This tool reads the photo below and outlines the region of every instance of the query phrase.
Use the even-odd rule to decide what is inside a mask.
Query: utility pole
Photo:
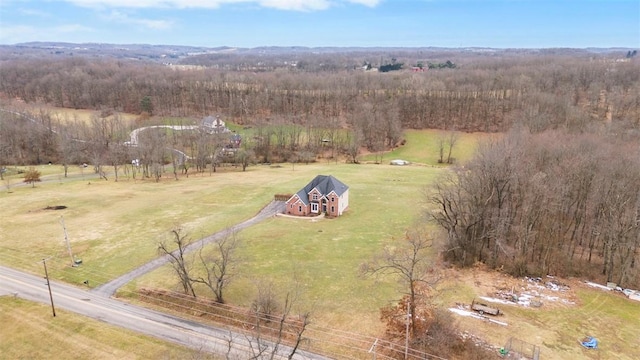
[[[45,272],[45,276],[47,283],[52,308],[53,316],[54,317],[56,316],[54,304],[52,296],[52,293],[46,265],[46,259],[42,258],[43,263]]]
[[[411,308],[409,305],[409,300],[407,303],[407,310],[406,329],[405,347],[405,351],[404,358],[406,360],[408,359],[409,339],[409,329],[411,312]]]
[[[75,265],[75,261],[73,256],[72,253],[69,241],[63,217],[61,215],[60,220],[61,224],[63,228],[65,240],[71,261],[71,266],[74,267]]]

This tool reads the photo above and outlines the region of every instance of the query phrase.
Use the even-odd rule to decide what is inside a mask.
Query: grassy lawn
[[[58,309],[56,318],[52,317],[50,306],[2,295],[0,299],[0,335],[0,359],[53,359],[65,357],[76,359],[140,359],[203,358],[207,356],[187,349],[110,325]]]
[[[274,194],[295,192],[318,174],[332,174],[350,186],[350,208],[340,219],[323,219],[316,221],[283,217],[273,218],[245,230],[239,234],[244,243],[240,253],[243,262],[239,276],[226,294],[230,303],[248,306],[254,298],[257,283],[272,281],[279,290],[292,291],[296,282],[301,290],[302,302],[314,315],[314,320],[328,326],[373,334],[381,328],[378,320],[380,307],[400,297],[398,289],[390,283],[379,283],[371,279],[360,278],[358,272],[360,264],[372,258],[373,254],[381,249],[385,242],[401,238],[425,206],[420,196],[422,190],[442,170],[423,167],[396,167],[385,165],[316,164],[282,168],[260,167],[242,176],[244,180],[235,181],[237,186],[246,180],[267,195],[243,211],[254,212]],[[126,290],[133,290],[135,286],[165,286],[172,284],[178,289],[168,267],[140,279]],[[391,196],[397,201],[388,201]],[[228,174],[236,177],[240,174]]]
[[[404,130],[404,136],[406,141],[406,145],[400,146],[392,151],[384,153],[382,157],[382,163],[387,164],[394,159],[401,159],[420,164],[444,166],[438,163],[439,157],[439,138],[448,136],[449,132],[438,130]],[[456,132],[457,139],[455,145],[452,150],[452,158],[454,158],[456,163],[463,163],[471,159],[479,143],[499,135],[494,134],[480,133],[470,133]],[[373,161],[376,157],[372,154],[361,157],[363,161]],[[445,146],[444,159],[446,162],[448,151],[448,146]]]

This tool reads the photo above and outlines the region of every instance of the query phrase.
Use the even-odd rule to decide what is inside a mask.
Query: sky
[[[429,47],[556,48],[619,47],[640,49],[640,0],[0,0],[0,45],[37,41],[88,43],[177,45],[215,47],[224,46],[249,48],[264,46],[349,47]]]

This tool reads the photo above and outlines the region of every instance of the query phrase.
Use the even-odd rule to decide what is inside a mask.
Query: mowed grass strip
[[[50,306],[7,296],[0,296],[0,359],[56,359],[66,357],[77,359],[165,359],[203,358],[207,356],[195,351],[126,330],[56,308],[56,317],[52,316]]]

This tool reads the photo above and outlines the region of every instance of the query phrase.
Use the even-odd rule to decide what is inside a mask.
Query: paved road
[[[253,217],[239,224],[199,240],[191,244],[185,248],[185,252],[191,252],[201,248],[203,244],[211,243],[240,230],[260,222],[270,217],[276,216],[275,214],[284,212],[285,208],[285,202],[274,200],[266,206],[257,214]],[[153,260],[109,282],[96,287],[91,291],[106,296],[112,296],[118,289],[134,279],[150,272],[168,263],[171,258],[169,255],[164,255]]]
[[[233,359],[248,359],[252,353],[249,338],[245,335],[218,328],[208,326],[123,302],[68,285],[51,281],[51,288],[55,307],[87,316],[91,318],[195,349],[203,352],[224,355],[229,355]],[[33,301],[50,304],[50,300],[46,282],[42,276],[36,276],[5,267],[0,266],[0,295],[13,294],[18,297]],[[330,360],[328,358],[300,351],[292,359]],[[277,359],[286,359],[287,355],[291,351],[290,347],[279,345]],[[262,343],[268,346],[273,347],[273,343]],[[254,347],[257,343],[252,339]]]

